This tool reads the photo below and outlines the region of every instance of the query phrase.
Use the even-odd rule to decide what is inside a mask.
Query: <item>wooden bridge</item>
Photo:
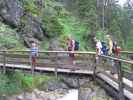
[[[41,51],[40,50],[39,55],[37,58],[37,63],[35,68],[34,71],[43,72],[54,72],[56,76],[57,77],[58,77],[58,73],[64,73],[82,75],[89,75],[93,76],[94,80],[99,83],[99,84],[110,92],[113,97],[113,95],[115,96],[117,100],[127,100],[125,99],[133,100],[133,61],[129,59],[128,60],[101,55],[99,58],[100,58],[98,62],[95,59],[95,52],[85,52],[77,51],[79,52],[61,51]],[[26,70],[30,71],[32,67],[30,56],[30,51],[0,51],[0,67],[4,74],[7,71],[5,70],[13,69],[13,70],[17,69],[22,70]],[[71,57],[69,57],[70,52],[71,53],[74,53],[75,56],[73,64]],[[113,75],[111,74],[112,66],[114,66],[116,70],[116,73]],[[133,54],[132,52],[124,52],[123,50],[122,54],[128,54],[126,55]]]

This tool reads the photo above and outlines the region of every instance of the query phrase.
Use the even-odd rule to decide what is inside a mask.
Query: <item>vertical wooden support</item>
[[[118,76],[119,90],[119,100],[125,100],[124,91],[123,77],[122,65],[121,62],[117,62],[119,63],[118,68]]]
[[[3,51],[3,72],[5,75],[6,71],[6,51]]]
[[[80,100],[81,96],[80,98],[81,95],[81,91],[80,84],[79,76],[77,80],[78,84],[78,100]]]
[[[55,76],[57,80],[58,78],[58,53],[55,54],[56,58],[55,61],[57,62],[57,66],[55,66]]]
[[[32,56],[33,55],[29,54],[30,56],[30,60],[31,70],[31,74],[34,75],[34,66],[32,62]]]
[[[98,64],[99,56],[97,59],[97,56],[96,58],[94,54],[94,63],[93,76],[95,82],[96,78],[96,72]]]

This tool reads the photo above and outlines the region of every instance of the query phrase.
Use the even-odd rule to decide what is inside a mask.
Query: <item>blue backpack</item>
[[[103,55],[107,55],[108,52],[106,43],[105,42],[101,42],[102,46],[101,50],[103,53]]]
[[[73,49],[78,50],[79,50],[79,42],[75,40],[75,48]]]

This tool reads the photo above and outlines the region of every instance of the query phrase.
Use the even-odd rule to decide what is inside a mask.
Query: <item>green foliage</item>
[[[74,17],[75,16],[65,16],[67,17],[63,17],[59,18],[59,22],[63,27],[63,32],[64,30],[63,34],[64,33],[60,38],[62,44],[60,44],[64,47],[66,47],[65,42],[67,41],[63,41],[66,39],[63,39],[67,37],[71,34],[73,38],[80,42],[80,49],[83,50],[85,46],[84,43],[85,42],[83,37],[82,37],[84,33],[86,33],[88,31],[86,26],[82,23],[81,23],[79,19]]]
[[[46,91],[47,87],[48,81],[57,79],[53,76],[49,76],[45,75],[46,76],[39,75],[37,76],[35,76],[33,81],[34,85],[33,83],[34,88],[37,88],[42,89],[42,85],[44,90],[45,89]]]
[[[87,20],[86,21],[87,26],[90,27],[91,31],[91,32],[95,32],[98,28],[99,24],[98,26],[97,19],[96,8],[94,7],[92,7],[89,12],[90,13],[86,13]]]
[[[16,31],[12,29],[8,26],[3,24],[4,23],[0,23],[0,46],[2,46],[7,47],[7,48],[11,46],[15,46],[19,43],[16,36]]]
[[[45,15],[43,22],[45,23],[44,26],[44,27],[46,31],[46,32],[50,33],[48,35],[51,37],[56,37],[60,35],[61,34],[63,34],[63,29],[62,25],[58,22],[58,18],[56,17],[54,17],[50,16],[52,17],[46,16]]]
[[[128,40],[125,44],[125,46],[124,46],[126,50],[133,51],[133,34],[130,34],[127,39]]]
[[[97,6],[95,6],[96,4],[96,0],[77,0],[77,7],[79,12],[79,16],[82,18],[86,18],[86,16],[92,7],[93,8]]]
[[[122,46],[123,46],[124,41],[123,40],[121,31],[119,26],[118,25],[116,20],[114,18],[110,25],[109,32],[111,32],[111,33],[117,42]]]
[[[62,34],[64,34],[63,31],[63,26],[60,24],[58,19],[62,17],[68,16],[69,14],[69,13],[64,7],[61,3],[57,2],[54,0],[46,0],[44,13],[45,13],[43,17],[43,23],[44,23],[43,27],[45,28],[46,32],[50,33],[49,34],[49,36],[54,37],[56,37]]]
[[[96,33],[96,37],[98,40],[105,41],[106,39],[105,35],[106,37],[106,33],[102,31],[97,31]]]
[[[24,4],[23,5],[26,12],[29,12],[36,16],[38,16],[39,12],[40,12],[36,4],[35,5],[35,0],[24,0],[23,2]]]
[[[21,88],[19,84],[17,84],[17,81],[14,78],[11,78],[11,77],[9,78],[9,76],[7,75],[0,74],[0,95],[6,94],[6,95],[12,95],[12,94],[16,94],[21,92]],[[10,79],[11,78],[11,79]]]
[[[44,50],[48,50],[49,48],[49,42],[47,38],[43,38],[45,39],[41,42],[40,49]]]
[[[53,80],[56,78],[52,76],[43,75],[39,75],[39,74],[35,76],[33,76],[30,74],[24,74],[24,73],[20,71],[10,72],[12,71],[7,71],[6,74],[1,74],[0,72],[0,95],[11,95],[18,94],[24,91],[29,91],[30,93],[33,89],[41,87],[41,85],[45,85],[47,84],[49,80]]]

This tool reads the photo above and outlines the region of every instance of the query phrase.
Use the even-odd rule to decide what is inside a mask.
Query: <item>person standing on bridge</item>
[[[102,45],[100,40],[99,40],[95,37],[94,36],[94,40],[96,43],[96,62],[98,65],[99,61],[99,57],[102,53],[102,49],[101,51],[102,47]]]
[[[113,55],[115,51],[116,50],[112,50],[117,46],[115,45],[114,45],[113,41],[110,35],[107,35],[106,38],[107,38],[108,46],[108,54],[109,56],[113,56]],[[115,64],[115,61],[113,60],[109,60],[110,63],[112,67],[111,71],[111,75],[112,73],[114,75],[117,71]]]
[[[32,70],[31,70],[33,75],[34,71],[36,64],[36,59],[38,55],[38,48],[36,43],[34,42],[32,42],[31,45],[31,60]]]
[[[115,57],[119,58],[120,57],[120,53],[121,49],[119,45],[118,47],[117,41],[114,41],[113,46],[112,52],[113,52]]]
[[[75,41],[72,37],[70,34],[67,39],[67,41],[68,49],[67,47],[68,51],[70,51],[74,52],[75,50]],[[71,57],[72,64],[75,64],[74,57],[74,53],[69,53],[70,59]]]
[[[112,39],[110,35],[108,35],[106,36],[107,40],[108,44],[107,42],[108,46],[108,55],[111,56],[112,54],[113,47],[113,43]]]

